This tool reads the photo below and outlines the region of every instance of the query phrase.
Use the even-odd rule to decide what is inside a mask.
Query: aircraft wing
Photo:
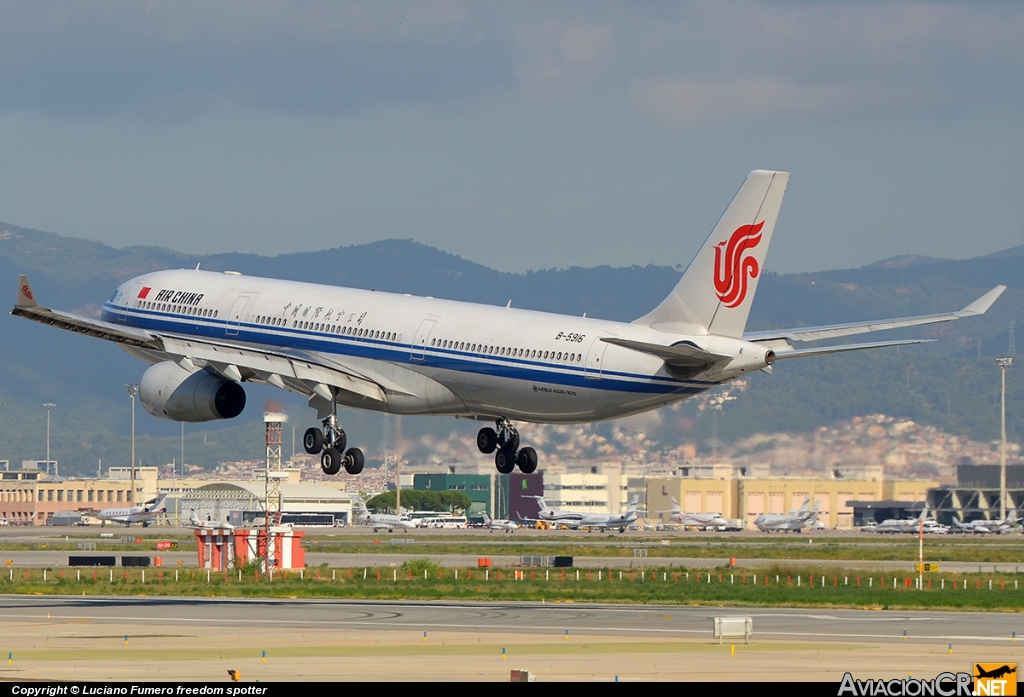
[[[19,274],[17,301],[10,314],[60,328],[115,342],[143,348],[159,349],[159,341],[156,336],[144,330],[118,325],[100,320],[55,310],[40,306],[36,300],[27,276]]]
[[[331,387],[376,401],[387,402],[386,393],[381,385],[350,369],[346,369],[334,361],[327,362],[309,354],[284,350],[268,350],[166,335],[159,337],[163,351],[185,368],[204,367],[211,369],[227,379],[239,382],[243,380],[262,382],[309,396],[317,395],[327,400],[332,400]]]
[[[787,341],[813,341],[870,332],[944,322],[984,314],[995,301],[1006,289],[1006,285],[999,285],[959,311],[929,315],[863,322],[858,322],[814,327],[748,332],[743,335],[743,339],[752,342],[778,342],[783,351],[787,349]],[[863,345],[863,348],[873,348],[878,346]],[[781,352],[777,351],[777,357],[782,358]],[[854,350],[848,346],[841,350]]]
[[[332,387],[373,401],[387,402],[386,390],[407,392],[381,376],[369,376],[336,359],[299,351],[262,349],[225,342],[199,340],[137,329],[47,308],[38,304],[27,276],[19,275],[17,300],[11,314],[150,352],[166,355],[187,370],[206,368],[229,380],[240,382],[244,380],[262,382],[307,396],[318,396],[330,401]]]

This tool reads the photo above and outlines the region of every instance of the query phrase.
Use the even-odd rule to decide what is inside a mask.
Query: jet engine
[[[238,384],[224,379],[203,369],[191,373],[170,360],[153,365],[147,369],[140,382],[139,396],[144,408],[156,417],[185,422],[200,422],[233,418],[242,413],[246,403],[245,390]]]

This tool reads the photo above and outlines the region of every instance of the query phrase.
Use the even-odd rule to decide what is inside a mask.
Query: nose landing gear
[[[500,474],[509,474],[518,466],[521,472],[525,474],[530,474],[537,470],[538,460],[536,451],[531,447],[519,448],[520,442],[519,433],[512,423],[506,419],[499,419],[495,421],[496,429],[485,427],[478,432],[477,439],[478,449],[485,454],[495,453],[495,465]]]
[[[351,448],[346,451],[347,439],[346,434],[339,424],[336,411],[336,404],[332,404],[332,414],[323,420],[323,430],[314,427],[307,430],[303,438],[303,446],[308,454],[321,454],[321,464],[324,474],[336,475],[343,467],[350,476],[358,474],[364,469],[364,454],[359,448]]]

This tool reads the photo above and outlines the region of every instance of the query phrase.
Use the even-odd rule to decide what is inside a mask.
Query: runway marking
[[[410,621],[406,622],[351,620],[280,620],[264,619],[258,620],[191,618],[170,617],[164,618],[125,616],[87,616],[90,620],[118,622],[180,622],[218,624],[258,625],[262,624],[302,626],[360,626],[414,629],[424,628],[443,629],[460,629],[522,631],[549,631],[560,632],[566,629],[564,624],[555,626],[529,625],[464,624]],[[781,631],[777,630],[764,630],[757,633],[762,636],[825,637],[844,639],[879,639],[902,640],[902,635]],[[581,633],[592,632],[627,632],[665,634],[710,634],[711,630],[701,629],[638,628],[609,627],[578,627],[574,630]],[[1005,642],[1006,636],[956,635],[929,635],[908,637],[913,641],[932,640],[982,641]],[[5,614],[5,618],[32,619],[43,619],[42,615]],[[56,619],[81,619],[74,616],[53,618]]]

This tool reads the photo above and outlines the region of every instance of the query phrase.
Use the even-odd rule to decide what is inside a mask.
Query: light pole
[[[1007,493],[1006,490],[1006,369],[1013,364],[1013,357],[1004,357],[1002,358],[997,358],[997,364],[1001,370],[1001,385],[1002,389],[1001,404],[1001,457],[1000,480],[1000,520],[1005,522],[1006,518],[1005,505]]]
[[[0,408],[2,408],[6,403],[7,402],[0,401]],[[9,471],[9,457],[7,461],[8,463],[7,468]]]
[[[47,420],[46,443],[46,465],[47,473],[49,473],[50,455],[50,410],[57,405],[53,403],[45,403],[41,405],[47,410]],[[55,470],[55,474],[57,474],[56,469]]]
[[[130,483],[131,487],[129,500],[132,507],[134,506],[135,488],[135,413],[135,398],[138,392],[139,386],[134,384],[125,384],[131,400],[131,452]]]

